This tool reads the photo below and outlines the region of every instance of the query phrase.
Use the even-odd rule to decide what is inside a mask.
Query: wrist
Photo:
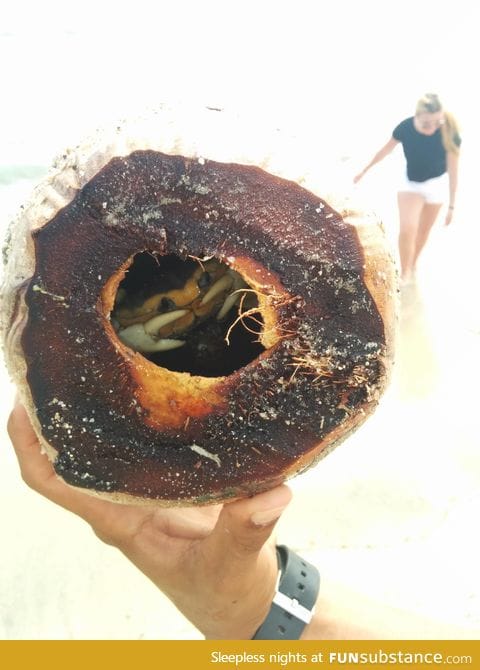
[[[216,580],[209,579],[207,584],[202,584],[195,599],[190,592],[184,608],[180,598],[171,598],[176,606],[198,629],[207,639],[228,640],[251,639],[268,615],[275,593],[278,571],[275,547],[265,545],[258,561],[227,581],[217,573]],[[182,597],[185,601],[184,587],[182,587]]]
[[[184,615],[200,632],[208,640],[250,640],[267,616],[274,594],[273,589],[262,592],[257,588],[252,588],[252,595],[246,593],[244,598],[228,597],[217,598],[213,597],[208,608],[204,608],[193,611],[191,607],[183,609],[175,602],[176,606]]]
[[[286,639],[290,640],[299,639],[305,628],[312,620],[319,589],[320,577],[317,569],[285,546],[277,546],[277,556],[279,573],[275,592],[270,610],[262,624],[258,629],[252,639]]]

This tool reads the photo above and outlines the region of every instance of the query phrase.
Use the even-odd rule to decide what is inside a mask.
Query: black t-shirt
[[[407,163],[407,176],[410,181],[421,182],[440,176],[446,172],[446,152],[442,142],[441,130],[437,129],[432,135],[425,135],[417,131],[414,126],[414,117],[409,117],[396,126],[392,134],[394,139],[401,142]],[[459,146],[461,142],[460,137],[456,136],[453,141]]]

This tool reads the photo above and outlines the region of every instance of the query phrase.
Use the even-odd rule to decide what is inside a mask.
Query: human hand
[[[8,424],[8,431],[17,455],[23,479],[31,488],[87,521],[100,539],[116,547],[166,594],[180,611],[209,639],[250,639],[267,616],[275,590],[277,565],[274,540],[271,535],[276,522],[291,499],[291,491],[284,485],[253,497],[222,505],[188,508],[164,508],[118,504],[104,500],[67,485],[57,476],[47,456],[43,454],[26,412],[20,404],[11,413]]]
[[[363,177],[365,173],[365,172],[363,169],[361,172],[354,176],[353,180],[354,184],[357,184]]]
[[[454,210],[450,208],[448,208],[445,217],[445,226],[449,226],[452,221],[453,220]]]

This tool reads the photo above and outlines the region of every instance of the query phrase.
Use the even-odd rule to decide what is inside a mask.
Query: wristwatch
[[[278,545],[277,550],[277,558],[279,569],[279,576],[275,595],[273,599],[271,608],[265,620],[256,632],[252,639],[274,640],[279,639],[294,640],[299,638],[303,630],[312,618],[319,590],[320,578],[318,570],[311,564],[284,545]]]

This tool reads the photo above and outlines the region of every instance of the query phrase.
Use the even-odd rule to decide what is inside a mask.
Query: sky
[[[472,63],[479,62],[476,35],[480,14],[477,3],[465,0],[450,2],[426,0],[391,2],[376,0],[294,1],[249,0],[150,2],[143,0],[127,3],[18,0],[0,3],[0,55],[3,104],[0,111],[0,163],[43,161],[99,124],[165,101],[191,101],[238,109],[309,136],[314,143],[335,145],[341,154],[350,149],[363,150],[387,139],[394,124],[412,112],[417,98],[428,89],[437,91],[468,126],[472,118]]]

